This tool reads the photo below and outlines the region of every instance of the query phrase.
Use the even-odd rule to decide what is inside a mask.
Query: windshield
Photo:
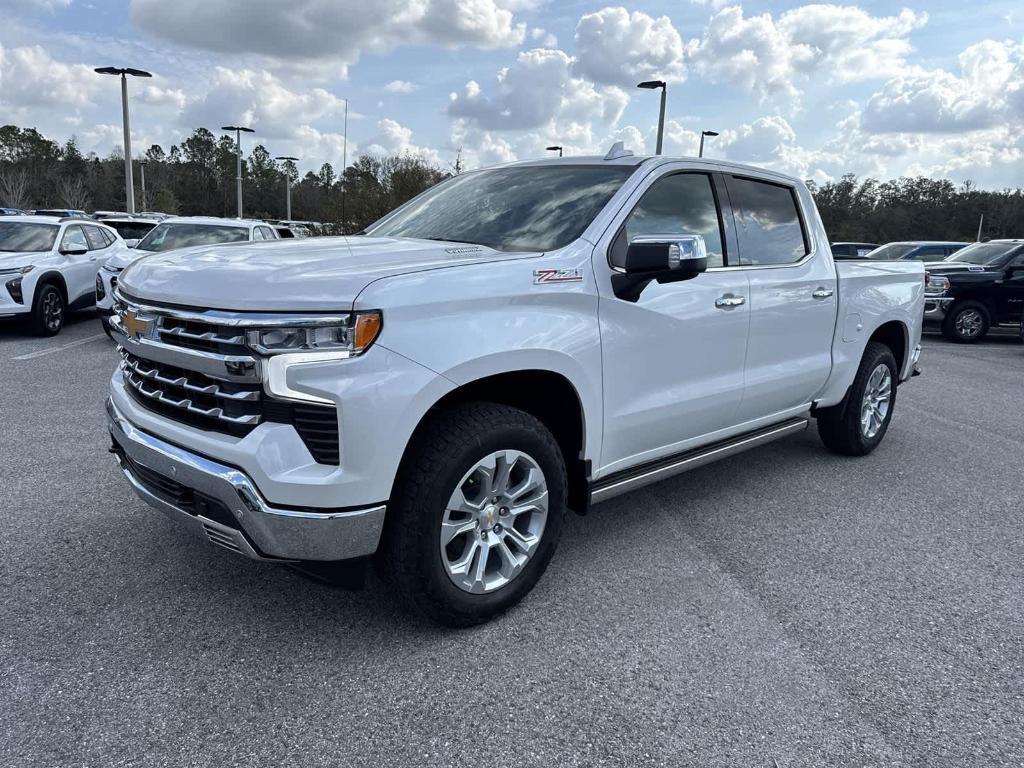
[[[946,260],[952,262],[963,262],[981,265],[994,265],[998,263],[1013,250],[1020,247],[1021,243],[975,243],[960,250]]]
[[[247,227],[224,225],[214,225],[190,223],[162,223],[155,227],[137,245],[138,250],[162,251],[193,246],[244,241],[249,240]]]
[[[123,239],[141,239],[155,227],[155,222],[131,221],[113,221],[108,219],[103,221],[104,224],[118,231],[118,232]]]
[[[507,251],[551,251],[567,245],[580,235],[634,170],[633,166],[589,166],[555,165],[491,169],[464,174],[436,186],[385,221],[368,229],[366,235],[418,238],[472,243]]]
[[[54,225],[36,223],[0,221],[0,252],[22,252],[45,251],[50,250],[53,246],[60,227]]]
[[[912,250],[918,246],[905,243],[891,243],[882,246],[868,253],[867,257],[872,259],[887,260],[896,260],[901,258]]]

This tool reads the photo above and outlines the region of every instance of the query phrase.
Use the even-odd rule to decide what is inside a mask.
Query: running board
[[[615,473],[593,483],[589,502],[593,505],[630,491],[635,490],[673,476],[804,430],[809,425],[809,419],[800,417],[744,434],[697,449],[661,459],[633,468]]]

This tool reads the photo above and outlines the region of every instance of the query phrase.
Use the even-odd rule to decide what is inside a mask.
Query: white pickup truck
[[[114,454],[140,497],[222,547],[258,560],[306,563],[377,557],[383,572],[412,606],[439,622],[463,626],[485,620],[520,600],[540,578],[558,543],[565,514],[712,461],[803,430],[814,417],[825,446],[838,453],[864,456],[880,443],[892,419],[897,387],[916,371],[923,314],[924,268],[918,262],[834,261],[814,202],[802,182],[760,169],[705,160],[634,156],[617,146],[606,156],[518,163],[459,175],[430,189],[356,236],[208,247],[148,256],[123,271],[110,324],[124,360],[113,376],[107,407]]]

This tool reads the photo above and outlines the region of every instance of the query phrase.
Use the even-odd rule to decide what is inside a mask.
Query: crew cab
[[[29,321],[34,332],[45,337],[55,335],[62,329],[68,311],[93,307],[94,303],[94,289],[97,272],[104,261],[130,251],[115,230],[97,222],[77,218],[59,219],[49,216],[22,215],[3,217],[0,221],[0,316],[22,316]]]
[[[105,262],[95,278],[96,307],[105,331],[109,336],[110,332],[107,321],[113,310],[113,290],[122,271],[131,262],[148,254],[201,245],[253,241],[277,240],[279,236],[274,228],[262,221],[208,217],[174,217],[159,221],[151,219],[133,218],[127,223],[145,229],[138,240],[130,243],[131,249],[119,253]],[[137,234],[137,230],[131,230],[132,234]]]
[[[958,251],[947,260],[926,263],[927,279],[925,319],[927,325],[937,325],[947,339],[962,343],[974,343],[984,338],[992,326],[1020,323],[1024,317],[1024,239],[1003,239],[973,244]]]
[[[442,624],[462,626],[486,620],[517,602],[535,585],[555,551],[567,508],[582,514],[595,504],[720,458],[800,432],[814,419],[827,449],[862,457],[878,447],[891,423],[898,386],[916,372],[923,313],[924,268],[917,262],[834,261],[813,200],[803,182],[771,171],[710,160],[634,156],[618,144],[607,155],[520,163],[460,174],[423,193],[356,236],[200,248],[149,256],[126,268],[117,287],[111,327],[123,360],[112,377],[107,409],[113,452],[139,497],[220,547],[263,561],[323,564],[374,556],[407,604]],[[757,525],[758,503],[751,501],[750,525]]]

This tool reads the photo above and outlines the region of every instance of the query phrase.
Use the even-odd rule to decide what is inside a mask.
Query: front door
[[[992,319],[1007,322],[1020,322],[1024,316],[1024,248],[1022,251],[1011,259],[1005,269],[1004,277],[1001,281],[997,281],[994,287],[995,299],[997,305],[998,317]]]
[[[603,237],[593,253],[600,294],[599,314],[603,355],[604,408],[604,436],[599,473],[605,474],[687,449],[694,439],[735,425],[744,387],[744,367],[750,311],[746,272],[726,270],[707,272],[687,281],[665,284],[649,283],[635,301],[616,297],[610,279],[630,240],[641,235],[701,234],[706,242],[710,267],[727,266],[732,255],[719,204],[720,183],[712,173],[673,171],[672,166],[636,191],[624,207],[624,218]]]
[[[97,266],[90,258],[94,255],[89,249],[90,247],[83,226],[78,224],[68,225],[61,239],[60,250],[64,261],[60,270],[64,278],[67,289],[69,303],[74,303],[85,295],[95,290],[94,284]],[[69,251],[78,251],[78,253],[69,253]]]

